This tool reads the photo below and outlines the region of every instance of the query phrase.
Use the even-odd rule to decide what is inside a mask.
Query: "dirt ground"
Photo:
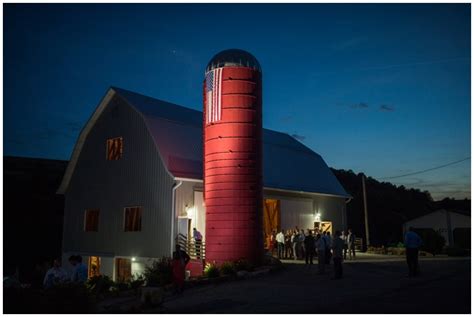
[[[214,285],[198,287],[187,290],[184,294],[166,299],[160,312],[169,313],[471,313],[471,295],[470,258],[457,259],[444,257],[424,258],[420,260],[421,275],[416,278],[408,278],[406,264],[403,258],[386,256],[364,255],[353,261],[344,262],[344,277],[340,280],[332,280],[332,266],[327,266],[326,275],[317,275],[317,265],[307,266],[299,261],[285,261],[285,267],[282,271],[258,278]]]

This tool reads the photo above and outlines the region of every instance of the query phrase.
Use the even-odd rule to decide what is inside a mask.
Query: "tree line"
[[[440,201],[434,201],[429,192],[413,188],[406,188],[404,185],[398,186],[388,182],[380,182],[373,178],[366,176],[366,191],[368,211],[370,241],[372,245],[386,245],[402,241],[402,227],[403,223],[409,220],[429,213],[439,209],[445,209],[470,210],[470,200],[466,199],[462,200],[458,200],[447,198]],[[331,168],[333,172],[345,189],[353,198],[347,205],[347,218],[348,226],[360,237],[365,238],[365,227],[362,182],[362,173],[355,174],[352,170],[335,169]]]

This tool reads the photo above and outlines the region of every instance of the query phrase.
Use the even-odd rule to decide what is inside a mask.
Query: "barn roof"
[[[202,112],[149,97],[123,89],[112,87],[106,96],[96,112],[101,111],[116,93],[119,96],[142,115],[165,165],[170,173],[175,177],[202,180],[202,158],[203,154],[202,139]],[[351,197],[346,192],[320,155],[316,153],[289,135],[284,133],[263,129],[263,180],[265,188],[322,194],[346,197]],[[64,193],[72,171],[66,171],[63,183],[58,191]],[[77,143],[71,159],[72,170],[75,164],[72,160],[77,159],[80,150]],[[81,135],[88,129],[86,125],[79,138],[78,143],[83,142],[85,137]],[[93,115],[88,125],[92,125],[91,121],[97,116]]]

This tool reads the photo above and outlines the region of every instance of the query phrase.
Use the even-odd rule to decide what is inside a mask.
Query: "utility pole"
[[[365,184],[365,176],[366,175],[362,174],[362,179],[363,195],[364,207],[365,223],[366,239],[366,243],[367,247],[370,245],[369,232],[368,218],[367,205],[366,189]]]

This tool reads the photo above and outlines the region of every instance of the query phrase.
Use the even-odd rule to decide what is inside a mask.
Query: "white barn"
[[[174,248],[175,239],[178,234],[189,235],[191,228],[196,227],[205,236],[205,209],[202,192],[202,112],[194,110],[117,88],[110,88],[81,132],[77,141],[58,193],[65,195],[65,205],[63,247],[63,263],[72,254],[80,254],[89,266],[90,274],[102,273],[117,279],[125,279],[136,273],[141,273],[149,261],[164,256],[170,256]],[[322,226],[327,230],[346,229],[346,203],[350,198],[320,155],[287,134],[264,129],[263,140],[264,230],[293,228],[310,229]]]

